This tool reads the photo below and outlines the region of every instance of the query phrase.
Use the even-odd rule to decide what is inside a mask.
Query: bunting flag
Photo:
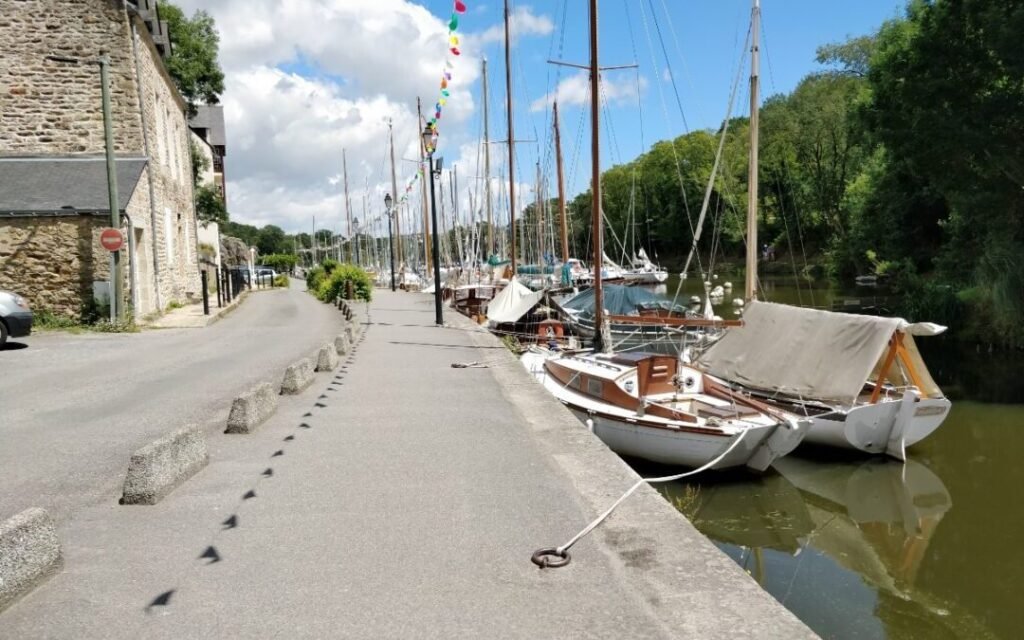
[[[437,123],[442,117],[442,110],[451,94],[448,84],[452,81],[454,65],[450,56],[446,59],[440,82],[439,97],[435,104],[433,116],[427,122],[427,126],[433,133],[433,137],[426,150],[428,154],[433,153],[437,146],[439,135]],[[459,47],[461,40],[457,33],[460,22],[460,14],[465,14],[468,6],[461,0],[454,0],[452,12],[448,24],[448,49],[451,56],[461,56],[461,51]],[[414,178],[407,187],[403,200],[407,198],[417,178]],[[422,174],[422,170],[417,176]]]

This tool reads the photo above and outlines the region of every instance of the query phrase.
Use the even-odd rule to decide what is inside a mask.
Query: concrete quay
[[[377,291],[372,305],[353,305],[365,328],[361,339],[335,372],[318,373],[312,386],[297,396],[282,396],[278,411],[252,435],[210,434],[210,465],[156,505],[142,509],[106,503],[87,506],[61,531],[66,569],[0,615],[0,636],[7,638],[770,638],[811,638],[816,636],[703,537],[653,489],[642,488],[596,531],[573,548],[573,561],[565,568],[540,570],[529,561],[534,549],[564,543],[636,481],[636,475],[535,382],[496,338],[447,309],[448,328],[434,327],[431,296]],[[484,362],[489,368],[456,369],[452,363]]]

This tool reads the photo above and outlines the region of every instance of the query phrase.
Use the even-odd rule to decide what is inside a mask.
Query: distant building
[[[0,42],[4,43],[0,66],[0,287],[21,293],[37,308],[76,316],[104,286],[109,274],[109,254],[98,243],[99,231],[110,224],[104,159],[104,139],[99,72],[95,61],[102,52],[109,56],[114,144],[117,157],[121,228],[128,242],[123,250],[126,283],[135,316],[141,316],[200,294],[197,260],[197,227],[193,201],[190,135],[183,102],[162,61],[171,49],[166,22],[160,20],[157,0],[62,0],[0,0]],[[82,60],[79,65],[54,60],[50,56]]]
[[[189,125],[195,137],[203,143],[200,148],[202,153],[208,157],[209,165],[207,170],[209,179],[203,182],[212,182],[226,204],[227,203],[224,161],[226,155],[226,136],[223,106],[218,105],[199,105],[195,116],[190,120]]]

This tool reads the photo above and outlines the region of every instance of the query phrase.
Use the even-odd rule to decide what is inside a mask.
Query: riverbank
[[[68,568],[3,614],[2,627],[14,637],[405,637],[810,638],[814,635],[705,538],[652,489],[639,490],[609,521],[573,548],[572,562],[564,568],[540,570],[529,561],[535,549],[561,544],[586,525],[634,482],[637,476],[528,376],[497,339],[453,312],[445,312],[451,327],[435,328],[431,296],[378,291],[365,319],[365,339],[335,374],[323,374],[304,394],[283,399],[276,415],[250,435],[211,438],[211,464],[155,507],[121,507],[112,500],[88,508],[63,530]],[[452,363],[484,362],[489,368],[453,369]]]

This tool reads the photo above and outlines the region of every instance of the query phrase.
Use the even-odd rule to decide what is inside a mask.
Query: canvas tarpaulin
[[[498,323],[516,322],[539,302],[544,295],[544,291],[533,292],[514,279],[488,303],[487,312],[487,320]]]
[[[925,323],[911,324],[899,318],[887,318],[823,311],[762,302],[750,302],[743,316],[744,325],[730,330],[698,359],[698,363],[714,376],[758,390],[783,393],[801,398],[843,402],[854,402],[888,348],[890,339],[898,329],[909,334],[903,339],[915,361],[913,365],[926,381],[924,387],[935,387],[910,335],[935,335],[945,328]],[[937,389],[927,388],[923,392],[930,396]]]

